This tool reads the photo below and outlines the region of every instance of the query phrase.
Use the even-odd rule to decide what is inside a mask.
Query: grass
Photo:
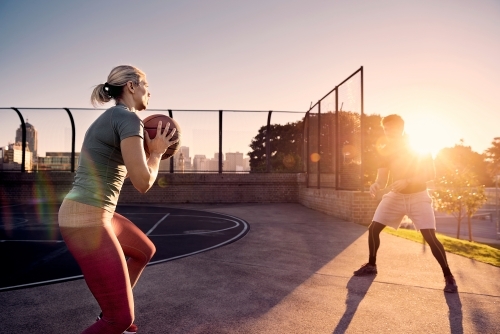
[[[441,241],[446,251],[498,267],[500,267],[500,252],[499,245],[489,245],[457,239],[436,233],[437,238]],[[395,230],[387,227],[383,232],[421,243],[424,243],[423,237],[418,231],[405,229],[401,229]]]

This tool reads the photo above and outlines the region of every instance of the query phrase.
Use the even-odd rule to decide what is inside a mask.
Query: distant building
[[[183,146],[182,145],[173,157],[174,161],[174,168],[175,170],[179,170],[188,171],[193,169],[192,163],[191,161],[192,159],[189,154],[189,147]],[[183,162],[181,166],[180,159],[181,153]]]
[[[227,171],[244,171],[243,153],[236,152],[234,153],[226,153],[226,158],[224,166],[224,170]]]
[[[34,160],[35,162],[37,157],[38,141],[38,135],[37,131],[33,125],[27,122],[25,123],[26,129],[26,140],[27,146],[32,154]],[[22,128],[21,126],[16,130],[16,135],[15,140],[16,144],[17,142],[22,143]]]
[[[21,142],[18,142],[14,144],[10,144],[7,146],[1,147],[1,151],[0,170],[21,170],[22,162],[22,146]],[[28,171],[33,170],[33,155],[29,148],[30,147],[26,147],[25,156],[25,170]]]
[[[206,160],[206,156],[204,155],[195,155],[193,159],[193,170],[196,171],[206,171],[208,166],[207,167]]]
[[[180,169],[179,169],[181,173],[184,173],[185,171],[185,162],[183,153],[181,152],[179,155],[178,162],[178,166],[179,164]]]
[[[208,171],[214,172],[219,170],[219,153],[214,153],[214,157],[213,159],[209,159],[208,166]]]
[[[249,158],[244,158],[243,161],[243,170],[246,171],[250,171],[250,158],[248,157]]]
[[[71,152],[46,152],[46,157],[38,157],[38,163],[37,170],[66,170],[71,171]],[[81,152],[75,152],[75,170],[78,165],[78,160]]]

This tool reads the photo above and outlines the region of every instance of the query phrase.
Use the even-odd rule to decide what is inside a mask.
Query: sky
[[[461,139],[476,152],[482,153],[500,133],[500,37],[500,0],[380,0],[376,1],[348,0],[264,0],[242,1],[231,0],[63,1],[1,0],[0,5],[0,71],[3,83],[0,93],[0,107],[90,108],[90,95],[94,85],[105,82],[112,67],[122,64],[136,65],[146,73],[152,95],[149,109],[304,111],[362,65],[364,72],[364,113],[384,115],[398,113],[405,119],[407,131],[414,140],[435,153],[441,148],[454,146]],[[183,144],[190,147],[190,155],[204,154],[211,158],[218,149],[218,114],[213,112],[178,112],[173,115],[181,125]],[[71,136],[69,119],[63,110],[20,110],[39,132],[39,152],[69,150]],[[267,113],[224,113],[224,133],[223,152],[249,152],[248,142],[267,121]],[[0,110],[0,146],[13,141],[20,122],[13,110]],[[81,144],[85,130],[102,111],[79,110],[73,112],[77,125],[77,152]],[[299,120],[303,113],[275,114],[272,122],[284,123]],[[354,99],[360,99],[354,83]],[[144,117],[156,112],[146,111],[139,116]]]

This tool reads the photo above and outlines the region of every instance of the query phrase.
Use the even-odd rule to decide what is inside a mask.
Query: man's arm
[[[376,179],[372,185],[370,187],[370,194],[374,197],[375,197],[377,192],[382,189],[386,188],[388,180],[389,174],[389,169],[387,168],[379,168],[377,171],[377,175]]]

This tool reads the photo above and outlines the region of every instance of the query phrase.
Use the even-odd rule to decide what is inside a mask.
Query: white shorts
[[[404,216],[407,215],[412,221],[418,230],[425,229],[436,229],[436,225],[434,211],[432,205],[432,199],[429,195],[427,190],[421,192],[409,194],[403,194],[392,192],[392,191],[384,195],[375,212],[373,219],[374,221],[396,229],[398,228]]]

